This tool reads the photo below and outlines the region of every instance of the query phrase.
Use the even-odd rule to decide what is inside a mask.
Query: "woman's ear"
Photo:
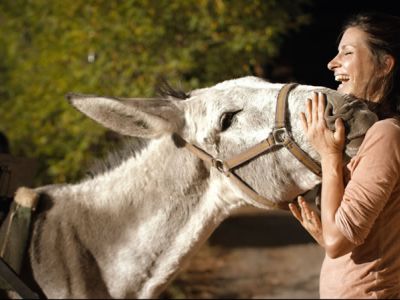
[[[393,69],[395,62],[395,60],[393,56],[388,54],[384,56],[383,67],[383,75],[385,76],[390,73]]]

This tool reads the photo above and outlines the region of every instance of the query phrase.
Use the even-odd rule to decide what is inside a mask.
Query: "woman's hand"
[[[325,109],[325,94],[313,92],[313,96],[312,99],[307,99],[306,107],[307,115],[302,111],[300,116],[302,121],[303,128],[310,142],[318,153],[320,154],[321,158],[327,155],[340,154],[343,152],[345,141],[345,130],[343,122],[340,118],[336,119],[335,124],[335,132],[330,131],[327,127],[324,117]]]
[[[322,247],[324,247],[324,242],[322,232],[322,226],[321,221],[317,213],[310,208],[305,200],[302,196],[298,196],[298,204],[300,211],[295,204],[291,203],[289,205],[290,210],[294,216],[301,224]]]

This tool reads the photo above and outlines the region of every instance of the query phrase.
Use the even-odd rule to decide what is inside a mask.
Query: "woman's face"
[[[351,94],[356,97],[366,99],[372,101],[378,101],[377,88],[376,83],[379,75],[377,73],[377,64],[367,44],[367,33],[356,27],[349,27],[344,33],[341,39],[338,49],[338,53],[328,64],[328,69],[334,72],[335,80],[341,82],[336,90],[346,94]]]

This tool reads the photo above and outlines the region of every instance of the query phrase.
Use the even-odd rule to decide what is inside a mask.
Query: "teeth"
[[[348,81],[350,79],[348,75],[336,75],[335,78],[336,81],[341,81],[339,82]]]

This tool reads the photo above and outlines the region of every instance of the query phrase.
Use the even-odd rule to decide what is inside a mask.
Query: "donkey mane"
[[[104,156],[97,158],[93,159],[85,173],[85,177],[82,179],[90,179],[108,172],[116,168],[122,164],[126,161],[133,158],[137,158],[141,153],[148,145],[150,141],[146,139],[134,137],[124,137],[115,145],[110,145],[114,148],[108,152]]]
[[[169,98],[171,97],[177,100],[184,100],[190,98],[190,93],[188,93],[184,92],[181,88],[172,87],[169,83],[167,79],[163,78],[162,77],[157,84],[156,89],[156,93],[162,98]]]

